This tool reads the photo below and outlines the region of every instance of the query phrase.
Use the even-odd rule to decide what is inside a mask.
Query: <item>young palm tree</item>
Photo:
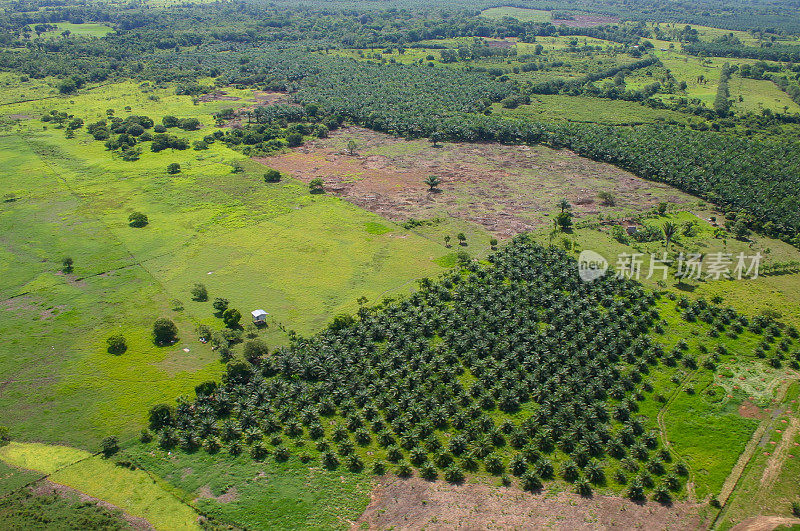
[[[664,222],[663,229],[662,228],[665,238],[665,246],[668,251],[670,243],[674,237],[677,233],[678,227],[676,223],[670,221]]]
[[[437,176],[433,175],[429,175],[423,182],[429,186],[429,191],[433,191],[441,182],[441,181]]]

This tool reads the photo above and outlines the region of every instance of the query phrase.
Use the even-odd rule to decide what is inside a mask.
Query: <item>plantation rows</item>
[[[198,386],[196,400],[181,399],[175,408],[162,404],[151,409],[150,424],[161,447],[249,454],[255,459],[287,460],[293,452],[303,461],[358,471],[368,466],[377,474],[390,470],[404,477],[417,470],[422,477],[460,482],[469,471],[519,475],[522,487],[537,491],[545,480],[559,476],[584,493],[607,483],[606,469],[633,499],[642,499],[648,491],[658,501],[667,501],[680,487],[687,469],[662,448],[650,419],[638,415],[639,403],[654,392],[646,377],[658,363],[698,368],[684,341],[669,352],[647,333],[664,333],[653,295],[634,282],[607,277],[589,284],[579,280],[575,261],[559,250],[544,249],[522,235],[490,258],[491,265],[469,264],[435,282],[422,280],[419,292],[401,301],[386,301],[377,308],[361,307],[358,320],[338,318],[328,330],[257,359],[230,362],[221,385],[211,382]],[[735,336],[747,322],[711,305],[678,301],[688,319],[702,319]]]

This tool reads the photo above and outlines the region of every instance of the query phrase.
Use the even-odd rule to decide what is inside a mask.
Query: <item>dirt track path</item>
[[[800,525],[800,519],[775,516],[757,516],[746,519],[732,528],[731,531],[772,531],[779,526],[785,526]]]
[[[772,414],[762,421],[747,444],[739,459],[729,475],[726,479],[722,487],[718,500],[724,506],[727,501],[734,490],[745,468],[752,458],[766,433],[767,430],[774,421],[783,411],[780,407],[777,407]],[[776,393],[776,404],[780,405],[783,401],[790,384],[795,380],[790,378],[782,381]]]
[[[800,421],[795,417],[791,417],[789,427],[784,431],[779,445],[770,457],[762,475],[760,483],[762,488],[769,488],[776,479],[786,458],[789,448],[793,441],[794,437],[800,426]]]

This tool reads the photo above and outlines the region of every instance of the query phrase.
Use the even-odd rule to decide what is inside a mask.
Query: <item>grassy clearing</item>
[[[781,113],[786,112],[793,113],[800,112],[800,106],[792,100],[770,80],[757,80],[733,76],[729,84],[730,93],[736,109],[744,112],[751,111],[759,114],[766,109]],[[738,101],[741,96],[742,101]]]
[[[200,529],[197,523],[198,515],[192,508],[178,500],[173,494],[154,481],[147,473],[141,470],[133,470],[117,465],[112,460],[96,456],[66,468],[50,476],[50,480],[56,483],[68,486],[86,494],[108,502],[120,508],[130,515],[144,518],[155,528],[161,530],[179,530]]]
[[[23,469],[8,465],[4,461],[0,461],[0,498],[1,498],[21,488],[25,485],[42,478],[43,474]]]
[[[99,23],[82,23],[78,24],[66,22],[59,22],[54,24],[58,29],[43,33],[41,37],[48,38],[54,38],[61,37],[63,32],[68,31],[73,35],[88,37],[95,37],[99,38],[115,31],[111,26]],[[31,31],[34,31],[33,25],[29,25]]]
[[[70,465],[90,457],[90,453],[79,449],[65,446],[57,446],[38,443],[24,443],[13,441],[0,449],[0,458],[7,464],[49,475]]]
[[[308,467],[295,457],[284,463],[277,463],[271,458],[263,462],[255,462],[245,455],[234,458],[224,454],[210,455],[204,452],[189,454],[178,452],[171,456],[162,450],[148,447],[135,447],[127,451],[137,462],[185,493],[186,499],[208,514],[243,527],[260,529],[347,528],[363,511],[369,501],[370,481],[367,474],[357,474]]]
[[[646,107],[635,102],[595,98],[583,96],[549,95],[532,95],[531,104],[519,106],[515,109],[505,109],[499,104],[494,104],[492,110],[494,114],[519,118],[528,118],[544,121],[561,121],[566,120],[576,122],[596,123],[608,125],[618,125],[663,122],[687,123],[687,116],[679,112]]]
[[[512,17],[523,22],[550,22],[552,18],[550,11],[535,9],[521,8],[515,7],[503,6],[501,7],[494,7],[481,11],[481,16],[492,19],[501,19],[505,17]]]

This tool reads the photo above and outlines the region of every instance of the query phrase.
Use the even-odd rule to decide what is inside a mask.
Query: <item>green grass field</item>
[[[66,22],[59,22],[54,24],[58,29],[42,33],[43,38],[52,38],[61,37],[63,32],[68,31],[73,35],[89,37],[95,37],[99,38],[115,31],[113,28],[107,25],[99,23],[82,23],[78,24]],[[30,25],[31,31],[33,31],[33,25]]]
[[[368,472],[357,474],[344,471],[330,471],[301,463],[296,456],[281,464],[270,458],[262,462],[254,462],[247,454],[234,458],[226,454],[210,455],[204,452],[189,454],[178,452],[171,456],[161,449],[147,447],[135,447],[128,451],[129,455],[148,470],[160,476],[187,499],[204,512],[218,519],[251,529],[346,528],[362,513],[368,503],[371,484]]]
[[[444,247],[330,196],[309,196],[306,186],[288,179],[270,186],[262,181],[263,167],[216,143],[207,151],[144,152],[138,162],[123,162],[80,129],[74,139],[64,139],[64,132],[35,118],[7,126],[0,143],[6,164],[3,194],[13,193],[17,200],[0,204],[2,330],[10,345],[0,361],[0,377],[7,385],[0,400],[0,424],[8,424],[15,436],[94,449],[104,435],[130,436],[142,425],[148,406],[190,391],[197,383],[218,376],[223,366],[208,346],[200,343],[194,330],[201,321],[221,328],[210,303],[191,302],[189,288],[198,281],[207,284],[211,297],[227,297],[245,316],[256,307],[268,310],[270,318],[304,334],[320,328],[337,312],[354,310],[360,295],[374,301],[383,295],[411,289],[414,279],[445,270],[436,262],[449,251]],[[242,101],[193,104],[190,97],[173,95],[174,87],[156,89],[125,83],[75,95],[8,106],[3,111],[37,117],[53,108],[76,114],[88,122],[104,117],[109,106],[122,116],[130,112],[159,118],[166,114],[199,118],[205,127],[194,133],[180,131],[179,135],[195,140],[211,133],[211,114],[224,106],[244,105],[252,94],[231,89]],[[167,347],[155,347],[150,340],[150,324],[159,316],[171,317],[179,327],[180,343]],[[119,357],[106,353],[106,337],[121,332],[128,341],[129,350]],[[127,225],[128,213],[138,209],[149,215],[150,225],[137,230]],[[65,255],[75,260],[71,276],[59,272]],[[172,161],[180,161],[182,174],[170,177],[164,168]],[[286,341],[274,325],[265,336],[272,343]],[[380,235],[368,229],[377,222],[390,228]],[[234,160],[244,164],[245,172],[231,173]],[[173,311],[177,299],[185,310]]]
[[[158,530],[199,529],[197,522],[198,515],[195,511],[157,483],[144,470],[134,470],[115,464],[115,458],[106,459],[75,448],[45,445],[38,443],[12,443],[0,449],[0,459],[6,464],[47,475],[51,482],[69,487],[88,495],[110,503],[133,516],[144,518]]]
[[[530,105],[522,105],[514,109],[505,109],[499,104],[493,104],[492,111],[496,114],[513,117],[528,118],[544,121],[558,121],[567,120],[576,122],[597,123],[611,125],[669,122],[686,123],[687,115],[674,111],[648,108],[638,103],[619,100],[612,100],[580,96],[552,95],[532,95]]]
[[[503,6],[501,7],[494,7],[481,11],[481,15],[487,18],[498,19],[506,17],[512,17],[523,22],[550,22],[552,18],[550,11],[535,9],[521,8],[515,7]]]

